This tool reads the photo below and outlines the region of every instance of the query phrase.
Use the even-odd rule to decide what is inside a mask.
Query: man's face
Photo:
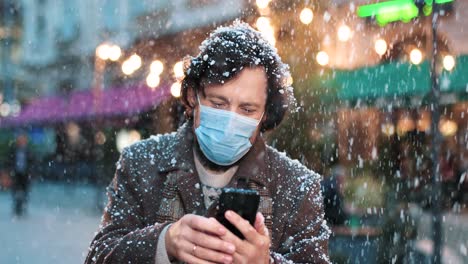
[[[256,68],[246,68],[239,73],[235,78],[224,84],[205,86],[205,97],[199,93],[199,99],[202,105],[208,106],[213,108],[227,110],[251,118],[261,121],[266,119],[265,109],[267,96],[267,78],[264,69],[260,67]],[[194,93],[191,99],[194,101],[195,108],[194,111],[194,130],[200,125],[200,109],[196,100],[196,96]],[[249,140],[253,144],[260,131],[262,121]]]
[[[28,142],[28,138],[24,135],[20,135],[19,137],[18,135],[17,141],[17,145],[18,147],[22,147],[26,146]]]

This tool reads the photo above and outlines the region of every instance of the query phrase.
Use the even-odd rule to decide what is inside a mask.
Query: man
[[[13,212],[16,217],[19,217],[23,216],[26,210],[26,205],[27,201],[30,182],[29,169],[31,161],[31,157],[29,153],[28,147],[28,139],[26,134],[22,133],[17,136],[16,141],[15,147],[11,150],[9,156],[11,161],[10,168],[12,175],[13,182],[12,186],[13,206]]]
[[[321,183],[322,190],[322,194],[324,198],[324,206],[325,218],[328,224],[335,226],[345,224],[347,216],[342,203],[343,197],[342,198],[343,190],[343,181],[345,177],[345,169],[338,165],[332,169],[331,175],[323,179]]]
[[[322,198],[320,192],[320,177],[297,162],[291,160],[264,143],[261,133],[277,126],[286,112],[292,89],[286,85],[285,79],[289,74],[286,66],[282,63],[275,50],[260,34],[245,23],[235,22],[232,26],[218,28],[201,44],[199,56],[191,59],[185,70],[185,77],[182,83],[182,100],[186,108],[187,122],[176,133],[156,136],[127,148],[122,154],[115,177],[108,190],[109,202],[104,214],[101,229],[92,242],[86,263],[271,263],[329,263],[327,251],[329,230],[323,218]],[[261,196],[259,209],[254,226],[230,210],[225,217],[244,234],[245,239],[241,240],[225,228],[216,220],[206,216],[214,208],[222,187],[242,187],[257,190]]]

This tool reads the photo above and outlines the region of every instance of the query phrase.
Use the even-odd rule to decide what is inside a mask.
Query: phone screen
[[[260,197],[258,193],[254,190],[231,188],[224,188],[220,196],[218,205],[219,207],[216,214],[216,219],[235,235],[244,240],[244,237],[240,231],[226,219],[224,215],[227,210],[231,210],[235,212],[248,221],[253,226],[255,222],[256,214],[258,209]]]

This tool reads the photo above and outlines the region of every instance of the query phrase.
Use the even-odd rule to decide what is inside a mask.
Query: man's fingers
[[[227,231],[226,228],[215,219],[213,218],[206,218],[201,216],[193,215],[189,218],[187,220],[190,227],[197,230],[215,235],[220,236],[224,235]]]
[[[246,263],[245,259],[241,254],[237,253],[235,253],[233,257],[233,263]]]
[[[243,241],[238,237],[234,234],[228,230],[225,235],[219,237],[222,239],[222,240],[232,244],[235,246],[235,252],[242,251],[243,250],[239,247],[241,246]]]
[[[180,243],[180,245],[178,254],[179,258],[185,262],[192,263],[231,263],[233,259],[231,255],[224,254],[220,252],[206,248],[200,245],[192,243],[186,240]]]
[[[264,218],[263,216],[259,211],[256,215],[255,223],[254,226],[257,231],[259,231],[264,223]]]
[[[225,254],[209,249],[197,245],[196,247],[192,247],[192,252],[191,250],[192,255],[203,260],[207,261],[211,261],[217,263],[232,263],[233,259],[234,258],[230,255]]]
[[[255,227],[256,231],[260,234],[266,236],[270,235],[269,234],[268,230],[264,222],[264,217],[259,211],[256,216]]]
[[[194,256],[188,253],[184,252],[185,253],[182,253],[180,257],[182,261],[186,263],[203,264],[216,264],[216,262],[212,262],[201,259]]]
[[[227,242],[224,241],[217,236],[213,236],[205,233],[194,230],[193,234],[191,234],[191,241],[195,244],[204,248],[205,248],[218,251],[224,253],[229,254],[229,255],[234,253],[235,252],[235,248],[234,244]]]
[[[246,220],[234,212],[230,210],[228,210],[225,214],[226,219],[234,225],[244,236],[247,240],[253,242],[257,240],[258,233],[257,232],[253,226]]]

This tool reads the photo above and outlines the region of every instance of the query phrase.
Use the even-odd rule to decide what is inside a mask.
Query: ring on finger
[[[196,256],[195,255],[195,252],[197,248],[197,245],[194,245],[192,249],[192,255]]]

